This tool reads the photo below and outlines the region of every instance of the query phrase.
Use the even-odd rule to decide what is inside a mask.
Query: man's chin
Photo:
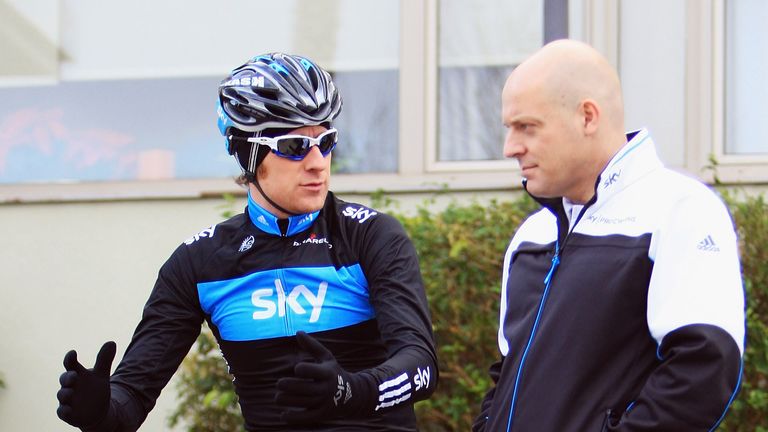
[[[327,195],[327,191],[320,195],[302,200],[299,204],[298,202],[296,207],[297,207],[294,211],[301,214],[315,212],[321,210],[325,202]]]
[[[551,191],[541,188],[536,187],[536,184],[533,184],[529,181],[526,185],[526,191],[531,195],[535,197],[544,199],[555,198],[559,197],[559,195],[555,194]]]

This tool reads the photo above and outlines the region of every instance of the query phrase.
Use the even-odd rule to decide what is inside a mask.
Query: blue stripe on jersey
[[[222,338],[229,341],[243,341],[292,336],[300,329],[311,333],[353,325],[374,318],[374,311],[369,301],[367,281],[359,264],[348,267],[302,267],[267,270],[228,280],[198,283],[198,294],[202,308],[217,327]]]

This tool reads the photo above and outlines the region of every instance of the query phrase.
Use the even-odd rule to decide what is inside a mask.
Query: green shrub
[[[440,377],[437,392],[431,399],[418,403],[416,407],[421,430],[434,431],[469,430],[483,397],[491,384],[487,371],[491,363],[499,357],[496,340],[503,255],[514,231],[528,214],[537,207],[528,197],[516,202],[491,202],[487,205],[472,204],[465,206],[451,205],[435,215],[422,208],[415,217],[400,217],[419,254],[421,270],[430,304],[438,355]]]
[[[728,203],[739,234],[742,272],[747,298],[747,338],[744,359],[744,374],[740,392],[719,430],[733,432],[768,432],[768,203],[761,197],[738,199],[726,194],[725,198]]]
[[[169,419],[169,425],[186,424],[188,432],[216,432],[225,431],[230,432],[245,431],[241,414],[232,382],[232,377],[228,372],[227,366],[221,355],[214,337],[209,328],[205,326],[197,340],[196,349],[192,350],[184,360],[177,374],[176,386],[180,403]]]
[[[440,369],[439,387],[431,399],[416,404],[420,427],[424,432],[467,431],[479,410],[480,401],[491,384],[487,369],[499,356],[496,346],[499,294],[503,253],[512,235],[526,215],[538,207],[525,195],[515,202],[492,202],[488,204],[450,205],[442,212],[432,213],[422,208],[413,216],[398,216],[411,237],[417,250],[431,309]],[[746,198],[739,200],[726,196],[739,232],[743,276],[748,298],[748,338],[742,387],[719,431],[745,431],[768,432],[768,324],[768,206],[762,198]],[[198,339],[197,348],[183,362],[177,387],[182,400],[171,421],[173,425],[182,420],[188,425],[190,432],[229,431],[242,430],[242,420],[225,363],[221,358],[209,330],[205,330]]]

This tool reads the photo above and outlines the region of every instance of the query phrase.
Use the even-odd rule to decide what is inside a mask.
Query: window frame
[[[763,155],[743,155],[727,154],[725,150],[725,91],[726,55],[725,51],[727,32],[725,21],[726,0],[708,0],[702,1],[688,0],[686,62],[686,100],[686,169],[699,175],[707,182],[712,183],[716,181],[726,184],[752,184],[768,182],[768,153]]]
[[[439,108],[439,73],[440,67],[438,59],[439,47],[439,0],[426,0],[425,37],[429,48],[425,53],[426,63],[425,102],[426,100],[425,115],[424,152],[425,156],[424,171],[428,173],[467,173],[497,175],[494,173],[514,173],[517,179],[515,185],[520,185],[520,172],[517,162],[509,159],[491,160],[442,161],[438,160]],[[552,30],[545,27],[542,32],[547,37]],[[543,4],[545,7],[550,0],[544,0]],[[499,149],[504,143],[498,142]],[[501,127],[501,118],[498,123]]]

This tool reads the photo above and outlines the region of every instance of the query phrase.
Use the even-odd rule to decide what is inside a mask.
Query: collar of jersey
[[[280,236],[283,235],[278,224],[278,218],[266,210],[254,201],[249,192],[248,197],[248,205],[247,207],[249,216],[253,224],[264,232]],[[317,217],[320,211],[303,214],[288,217],[289,222],[286,236],[290,236],[308,229]]]

